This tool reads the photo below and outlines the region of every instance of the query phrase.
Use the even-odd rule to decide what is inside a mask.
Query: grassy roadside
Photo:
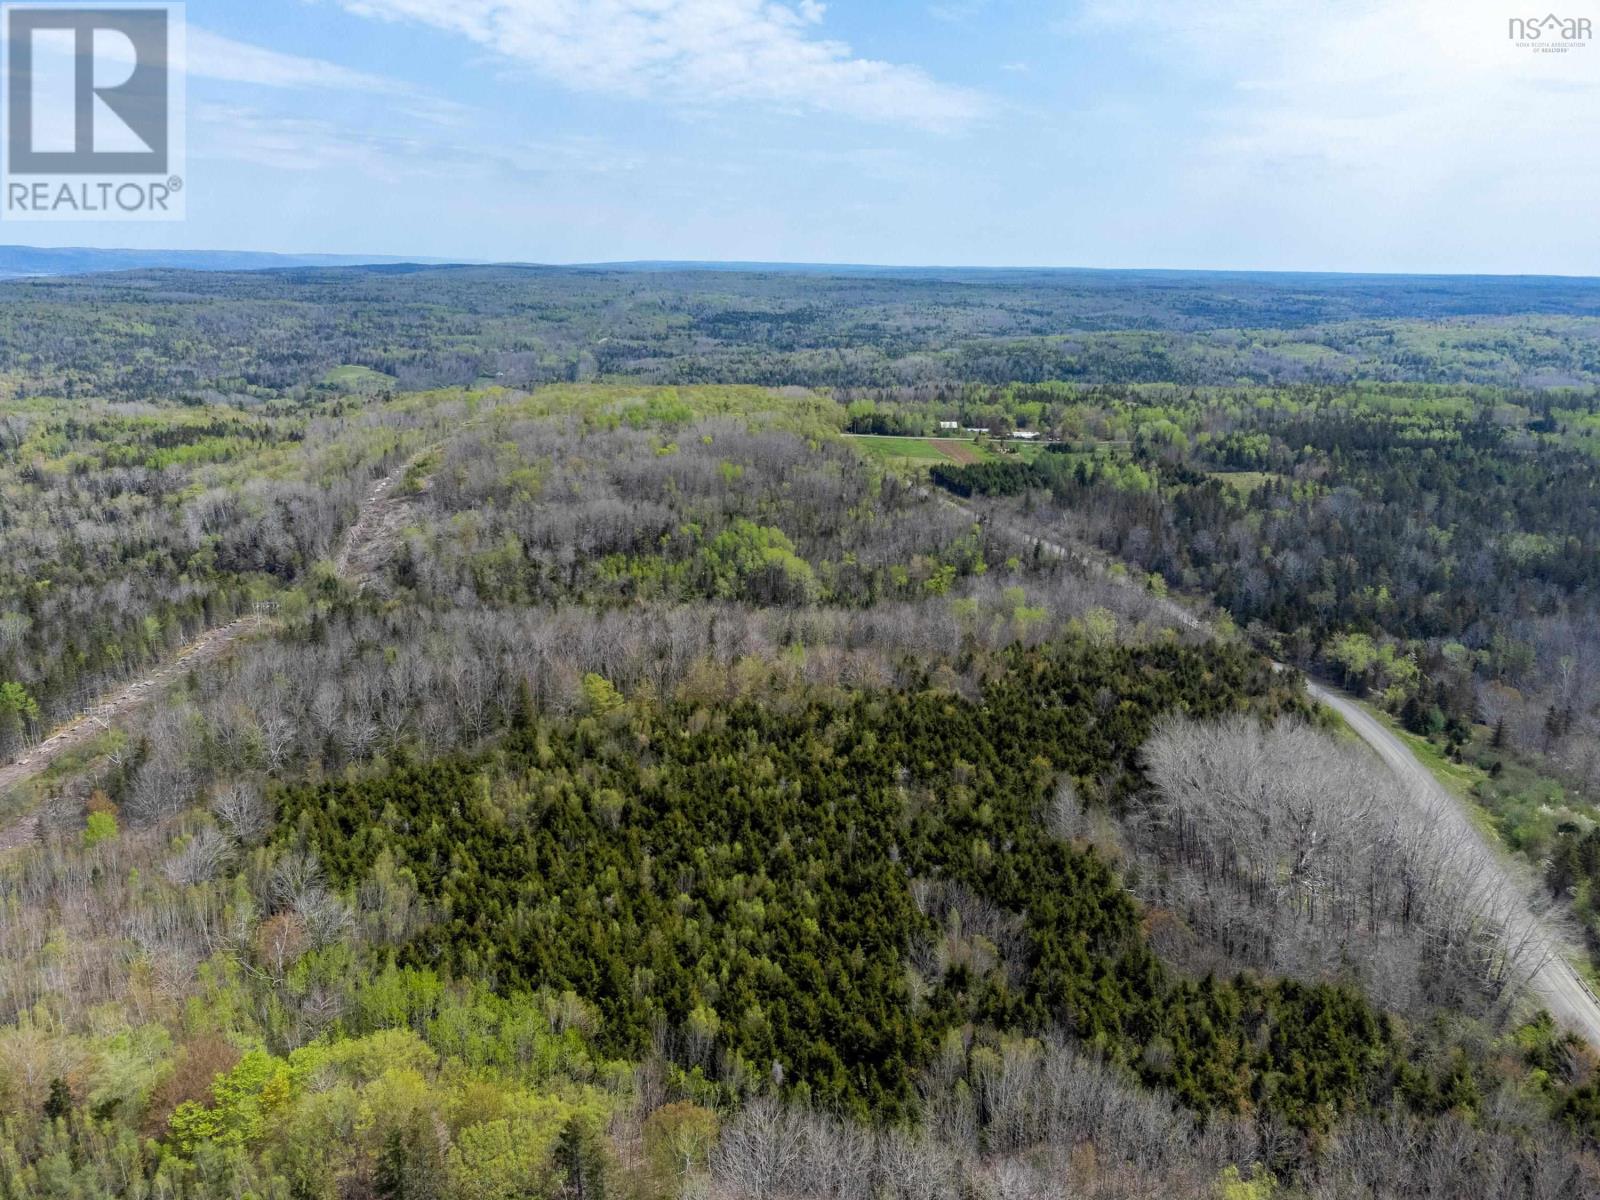
[[[1444,787],[1463,802],[1463,810],[1485,839],[1542,883],[1546,858],[1558,827],[1565,822],[1595,821],[1600,815],[1595,806],[1571,795],[1561,783],[1546,776],[1525,760],[1492,745],[1492,731],[1482,726],[1474,727],[1472,738],[1460,748],[1459,758],[1450,756],[1441,743],[1406,730],[1390,715],[1364,703],[1365,711],[1395,735]],[[1591,988],[1600,989],[1600,963],[1593,955],[1581,954],[1570,963]]]
[[[1475,788],[1488,778],[1487,772],[1471,764],[1453,761],[1438,744],[1408,731],[1386,712],[1352,696],[1349,701],[1359,705],[1366,714],[1395,736],[1444,787],[1464,803],[1464,811],[1482,835],[1503,851],[1510,852],[1497,827],[1494,815],[1481,806]],[[1360,736],[1336,710],[1323,706],[1333,728],[1342,739],[1361,741]]]
[[[1475,800],[1473,789],[1488,778],[1487,772],[1474,764],[1452,760],[1438,743],[1407,730],[1389,713],[1362,702],[1363,708],[1406,746],[1452,793],[1465,800]]]

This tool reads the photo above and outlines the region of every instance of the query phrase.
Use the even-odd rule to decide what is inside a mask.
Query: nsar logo
[[[1551,13],[1543,16],[1511,17],[1508,21],[1508,38],[1519,45],[1540,51],[1561,53],[1587,44],[1592,35],[1592,23],[1589,17],[1564,17]]]

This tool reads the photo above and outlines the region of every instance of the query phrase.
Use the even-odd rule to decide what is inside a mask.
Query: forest
[[[1506,896],[1306,690],[1308,674],[1359,694],[1461,777],[1545,900],[1595,926],[1599,412],[1585,283],[1090,274],[385,268],[201,274],[170,271],[0,284],[0,1197],[380,1198],[1306,1198],[1600,1196],[1600,1053],[1529,999],[1534,949]],[[874,455],[858,435],[932,436],[950,425],[986,429],[958,459]]]
[[[1600,292],[1590,280],[1297,275],[1201,272],[778,270],[395,266],[231,272],[157,270],[0,281],[0,370],[24,395],[245,405],[276,399],[317,400],[339,395],[341,370],[360,367],[373,388],[399,391],[492,384],[516,387],[613,379],[660,384],[724,384],[879,389],[1052,383],[1206,385],[1393,382],[1557,388],[1600,382]]]
[[[1120,560],[1158,575],[1174,590],[1213,599],[1263,650],[1366,696],[1476,775],[1478,790],[1509,844],[1540,866],[1559,844],[1583,833],[1600,790],[1600,572],[1595,539],[1599,524],[1594,395],[1368,389],[1056,396],[1052,405],[1014,393],[1009,403],[1020,419],[1054,419],[1062,439],[1034,459],[934,465],[930,478],[960,497],[992,497],[1034,528],[1067,530]],[[1500,782],[1503,771],[1531,767],[1561,784],[1535,804],[1519,804]]]

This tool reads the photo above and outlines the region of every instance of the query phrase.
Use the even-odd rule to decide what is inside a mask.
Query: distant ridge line
[[[624,260],[571,263],[476,260],[395,255],[303,254],[256,251],[107,249],[88,247],[39,247],[0,244],[0,280],[82,275],[148,270],[180,270],[206,272],[255,272],[357,268],[401,273],[434,269],[512,269],[543,272],[604,272],[649,274],[734,273],[927,280],[1078,280],[1112,283],[1244,282],[1335,287],[1410,280],[1455,283],[1486,282],[1503,285],[1554,283],[1600,288],[1600,277],[1582,275],[1323,271],[1131,267],[903,265],[745,260]]]

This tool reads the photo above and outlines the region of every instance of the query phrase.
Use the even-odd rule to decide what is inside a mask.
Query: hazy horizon
[[[5,239],[46,247],[201,249],[247,241],[260,252],[574,264],[650,261],[759,262],[1018,268],[1241,270],[1403,274],[1600,274],[1589,209],[1600,153],[1589,134],[1600,98],[1593,48],[1538,54],[1508,36],[1508,11],[1494,2],[1310,5],[1232,0],[1198,9],[1169,0],[1076,0],[1041,7],[986,0],[884,3],[736,0],[560,5],[536,0],[340,0],[280,7],[222,0],[189,8],[187,220],[171,224],[9,222]]]
[[[597,260],[542,261],[502,257],[476,258],[413,254],[392,250],[366,252],[343,250],[321,251],[278,250],[238,247],[139,247],[120,245],[0,243],[0,256],[10,251],[140,257],[180,256],[251,259],[324,260],[329,268],[386,265],[400,266],[639,270],[660,270],[824,273],[905,272],[1174,275],[1301,277],[1576,280],[1600,282],[1600,274],[1520,271],[1423,271],[1215,266],[1171,267],[1140,265],[1123,266],[1029,263],[873,262],[778,260],[645,258]]]

